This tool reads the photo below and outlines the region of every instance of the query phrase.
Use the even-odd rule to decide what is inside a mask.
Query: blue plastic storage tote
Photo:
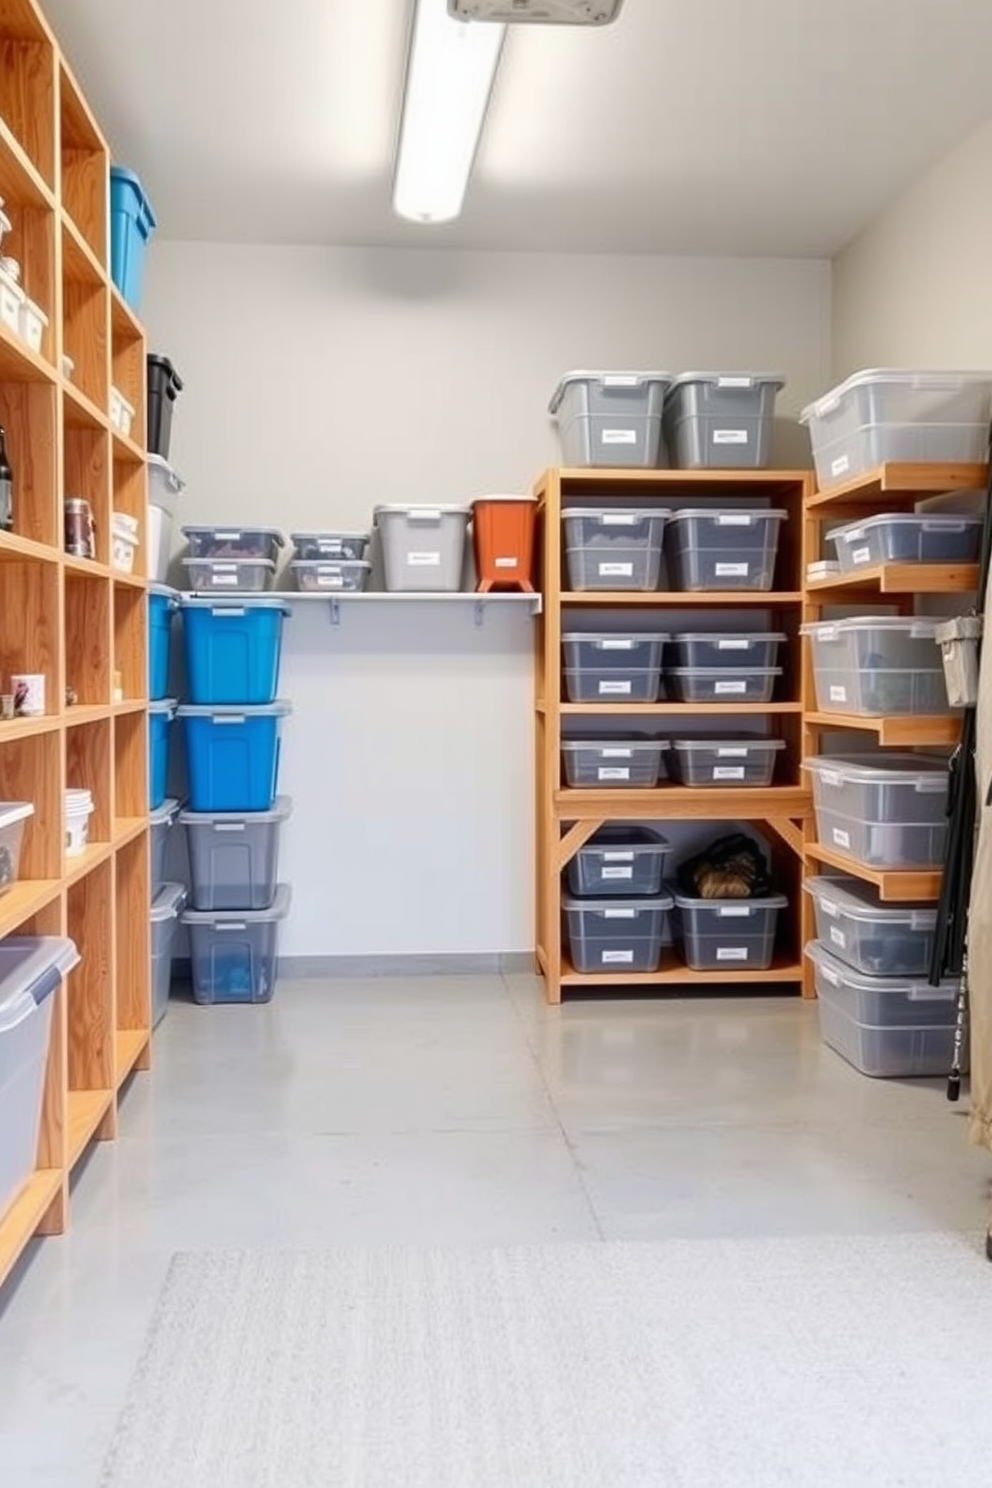
[[[110,172],[111,240],[111,267],[112,279],[125,300],[136,310],[140,307],[142,293],[145,250],[156,224],[156,219],[137,175],[129,170],[114,165]]]
[[[199,705],[263,705],[276,699],[284,618],[291,612],[285,603],[278,600],[252,601],[184,600],[182,610],[189,701]]]
[[[279,925],[289,912],[291,892],[287,885],[280,885],[271,908],[256,911],[236,910],[211,912],[188,910],[182,915],[182,923],[189,929],[192,970],[193,999],[199,1004],[264,1003],[271,999],[276,984]]]
[[[289,703],[277,702],[263,706],[238,708],[185,705],[178,710],[185,730],[189,784],[189,808],[197,812],[234,811],[270,811],[276,796],[279,763],[281,722],[291,711]]]
[[[177,597],[174,591],[163,585],[150,584],[148,594],[148,613],[149,697],[153,700],[161,700],[166,697],[169,677],[173,615],[177,605]]]
[[[156,810],[165,802],[169,756],[169,745],[172,722],[176,715],[177,704],[175,700],[167,699],[149,703],[149,805],[151,812]]]

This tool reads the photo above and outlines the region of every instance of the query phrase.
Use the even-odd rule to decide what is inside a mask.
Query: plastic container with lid
[[[148,450],[167,459],[169,455],[173,410],[176,399],[183,389],[183,382],[169,358],[159,354],[150,353],[146,356],[147,374],[147,398]]]
[[[665,862],[671,850],[669,842],[653,828],[623,824],[612,824],[600,828],[572,859],[567,870],[569,889],[574,896],[608,897],[623,896],[658,896],[662,891]]]
[[[620,468],[664,468],[666,457],[662,428],[664,399],[672,378],[665,372],[620,371],[572,371],[561,379],[550,401],[549,412],[558,425],[564,466]]]
[[[147,457],[148,483],[148,573],[150,578],[160,583],[166,583],[171,557],[174,526],[177,517],[179,500],[186,487],[186,482],[163,457],[150,452]]]
[[[939,867],[943,862],[947,828],[948,769],[946,761],[915,754],[886,751],[877,753],[811,757],[802,766],[811,776],[819,842],[868,866],[894,869]]]
[[[929,970],[938,913],[933,905],[883,902],[874,887],[854,878],[818,876],[807,880],[804,886],[814,903],[818,939],[840,961],[869,977],[925,977]]]
[[[171,646],[174,616],[178,605],[178,597],[175,591],[162,584],[153,582],[149,585],[148,598],[149,695],[152,700],[161,700],[167,694],[171,657]]]
[[[992,414],[992,371],[957,372],[897,369],[872,369],[859,372],[804,409],[800,421],[809,427],[818,484],[823,489],[849,480],[885,463],[929,464],[936,463],[984,463],[987,454],[989,425]]]
[[[667,633],[568,632],[562,636],[566,692],[570,701],[656,701],[661,689],[661,669],[664,646],[670,638]]]
[[[35,354],[41,354],[44,335],[49,323],[48,316],[38,304],[25,294],[19,308],[19,316],[18,331],[21,339]]]
[[[466,506],[433,506],[406,504],[385,504],[376,507],[374,515],[381,539],[386,590],[392,592],[457,592],[461,589],[467,533],[471,509]]]
[[[370,576],[371,564],[363,560],[296,559],[288,565],[298,591],[306,593],[337,592],[360,592],[365,590]]]
[[[920,617],[871,615],[803,624],[800,632],[810,638],[817,705],[821,712],[878,716],[893,714],[932,715],[950,712],[940,649],[936,643],[937,621]]]
[[[276,566],[273,561],[262,559],[214,560],[185,558],[183,564],[190,590],[196,593],[263,593],[270,589],[274,580]]]
[[[172,723],[176,716],[177,706],[175,699],[161,699],[149,703],[149,808],[153,811],[160,807],[166,799],[166,789]]]
[[[275,800],[279,769],[282,720],[291,713],[290,703],[279,701],[267,705],[247,707],[183,705],[178,711],[186,738],[190,809],[199,812],[231,812],[270,811]]]
[[[248,559],[277,561],[285,540],[281,532],[272,528],[199,525],[183,525],[182,531],[189,544],[189,558],[194,559],[226,560],[231,559]]]
[[[7,274],[0,271],[0,321],[4,324],[16,335],[20,335],[21,312],[26,297],[20,286]]]
[[[612,738],[563,740],[561,746],[566,784],[573,788],[654,788],[665,775],[664,760],[670,749],[669,741],[657,739],[632,739],[619,737]]]
[[[201,813],[184,810],[179,819],[186,829],[192,879],[191,892],[192,905],[196,910],[210,911],[269,908],[273,904],[278,884],[279,845],[282,826],[292,813],[292,801],[283,795],[276,800],[271,810],[251,813]]]
[[[673,638],[676,663],[679,667],[693,669],[731,668],[766,669],[775,667],[778,657],[779,647],[788,639],[783,632],[684,632],[675,634]]]
[[[723,591],[769,591],[773,585],[780,530],[788,515],[783,509],[683,509],[672,512],[665,530],[665,551],[672,587],[690,592]]]
[[[369,534],[335,531],[292,532],[291,537],[298,560],[320,562],[362,561],[365,557],[369,542]]]
[[[168,798],[160,806],[150,813],[150,849],[151,855],[150,866],[152,895],[154,896],[166,881],[166,869],[169,839],[179,815],[180,802],[173,798]]]
[[[674,777],[686,786],[765,787],[772,783],[777,755],[786,747],[783,740],[757,737],[746,738],[728,736],[720,739],[696,740],[676,739],[672,741],[671,770]]]
[[[25,824],[34,814],[34,805],[30,802],[0,802],[0,893],[5,892],[17,882],[19,877],[20,858]]]
[[[766,468],[770,462],[776,398],[786,382],[780,374],[752,373],[688,372],[673,379],[664,402],[664,431],[671,463],[678,468]]]
[[[755,899],[696,899],[676,892],[674,927],[677,942],[681,947],[687,966],[696,970],[768,969],[773,963],[778,914],[789,903],[784,895],[777,894]]]
[[[156,225],[155,215],[138,177],[134,172],[118,166],[111,166],[110,178],[111,269],[113,281],[123,297],[133,309],[139,310],[142,296],[146,247]]]
[[[279,886],[272,906],[261,910],[206,911],[188,910],[182,915],[182,922],[190,931],[193,997],[201,1005],[269,1002],[276,987],[279,926],[290,910],[291,890],[286,884]]]
[[[189,700],[195,704],[225,705],[230,704],[260,705],[274,702],[277,692],[284,621],[291,613],[288,603],[272,597],[245,604],[233,599],[184,599],[181,608]]]
[[[932,513],[896,513],[873,516],[835,528],[827,535],[837,552],[841,572],[848,573],[888,563],[913,563],[936,564],[974,563],[978,561],[983,523],[981,516]]]
[[[168,1009],[173,954],[180,913],[185,905],[187,896],[184,884],[165,883],[155,892],[150,912],[151,942],[152,1026],[158,1026]]]
[[[536,498],[528,495],[490,495],[473,501],[473,534],[477,576],[477,590],[481,592],[508,588],[532,593],[537,507]]]
[[[567,508],[562,512],[569,587],[574,591],[652,591],[657,589],[661,573],[664,527],[669,514],[668,510],[646,507]]]
[[[571,958],[576,970],[582,973],[652,972],[658,969],[673,901],[671,895],[665,892],[653,897],[600,900],[580,899],[566,894],[563,899]]]
[[[776,667],[764,669],[716,667],[712,668],[674,668],[667,671],[666,677],[674,696],[681,701],[708,704],[755,702],[771,702],[777,679],[782,675],[782,668]]]

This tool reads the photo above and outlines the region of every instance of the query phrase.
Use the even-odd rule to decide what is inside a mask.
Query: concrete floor
[[[965,1106],[948,1106],[940,1083],[879,1083],[862,1078],[818,1042],[816,1008],[790,1000],[584,1002],[547,1010],[533,978],[521,976],[284,984],[269,1008],[204,1010],[176,1002],[156,1039],[154,1073],[136,1078],[123,1106],[120,1141],[94,1150],[75,1185],[71,1234],[36,1246],[0,1297],[0,1480],[6,1488],[93,1488],[171,1256],[177,1250],[408,1244],[459,1245],[679,1237],[980,1230],[986,1223],[992,1159],[965,1142]]]

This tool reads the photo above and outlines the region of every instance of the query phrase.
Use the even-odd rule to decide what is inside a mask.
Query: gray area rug
[[[104,1488],[750,1488],[812,1488],[987,1483],[992,1472],[992,1275],[977,1237],[897,1237],[576,1245],[495,1250],[179,1254],[171,1268],[104,1474]]]

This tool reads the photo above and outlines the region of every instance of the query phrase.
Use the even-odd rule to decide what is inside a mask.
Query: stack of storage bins
[[[281,724],[291,708],[277,699],[283,623],[290,610],[281,599],[191,597],[181,604],[190,702],[179,709],[186,736],[190,807],[179,817],[187,831],[191,871],[190,906],[181,917],[190,932],[194,999],[201,1004],[268,1002],[275,988],[279,926],[289,910],[290,888],[277,882],[280,828],[290,812],[290,801],[277,798]],[[192,563],[261,563],[268,559],[192,559]]]
[[[151,895],[152,1025],[157,1026],[167,1012],[175,937],[186,894],[184,885],[166,881],[169,838],[179,813],[179,801],[166,797],[170,736],[177,703],[167,698],[171,667],[171,650],[179,595],[163,584],[151,583],[148,594],[148,680],[150,704],[150,861]]]
[[[659,966],[674,899],[664,888],[664,864],[670,849],[667,841],[651,828],[618,824],[601,828],[568,865],[569,893],[563,900],[572,959],[576,970],[585,973],[654,972]]]

